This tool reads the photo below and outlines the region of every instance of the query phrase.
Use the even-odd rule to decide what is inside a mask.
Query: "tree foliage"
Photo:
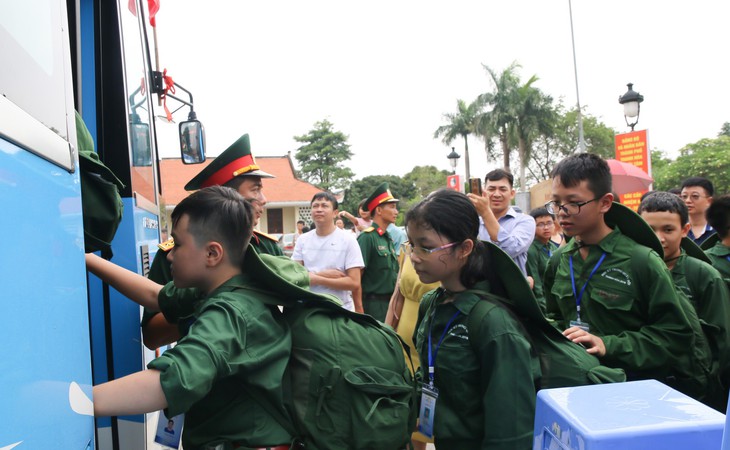
[[[542,134],[535,140],[530,161],[528,167],[527,184],[531,185],[549,178],[551,170],[559,161],[573,153],[578,147],[578,136],[577,109],[566,110],[562,103],[557,106],[552,133],[548,134]],[[584,138],[589,152],[597,154],[605,158],[615,158],[615,131],[592,116],[584,113],[583,118]]]
[[[333,129],[333,124],[326,119],[314,124],[314,128],[304,135],[294,137],[295,141],[306,144],[297,149],[295,156],[300,165],[299,175],[303,179],[325,190],[331,190],[346,187],[348,183],[354,176],[352,170],[341,163],[350,159],[353,155],[347,142],[348,136]]]
[[[714,139],[707,138],[685,146],[680,151],[680,156],[674,161],[659,161],[659,165],[655,163],[654,154],[652,154],[653,173],[655,182],[654,188],[660,190],[667,190],[681,185],[682,180],[691,176],[701,176],[712,180],[717,196],[730,192],[730,136],[721,135]]]
[[[447,123],[438,127],[434,134],[435,139],[441,137],[444,144],[449,145],[457,138],[460,137],[464,140],[464,150],[466,174],[467,180],[470,176],[470,160],[468,142],[468,136],[474,132],[475,120],[480,107],[479,103],[475,101],[467,105],[465,100],[457,99],[457,113],[445,113],[443,116]]]
[[[439,170],[433,166],[416,166],[408,173],[402,177],[391,175],[381,175],[369,176],[353,182],[345,193],[345,198],[340,208],[357,216],[358,203],[368,197],[382,182],[388,182],[393,195],[400,200],[398,207],[400,211],[397,224],[402,225],[404,221],[406,212],[414,205],[433,191],[446,186],[446,179],[450,172]]]

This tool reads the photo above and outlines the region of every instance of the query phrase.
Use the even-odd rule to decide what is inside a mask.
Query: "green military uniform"
[[[156,283],[164,285],[172,281],[171,264],[167,258],[169,251],[174,247],[174,243],[171,239],[160,244],[149,271],[148,278]],[[254,248],[260,253],[270,254],[276,256],[283,256],[283,252],[274,238],[266,234],[254,230],[254,233],[250,242],[250,246]],[[143,315],[140,326],[144,328],[149,322],[158,312],[144,307]]]
[[[628,380],[657,379],[699,400],[705,398],[711,363],[711,355],[694,310],[686,299],[676,292],[668,270],[662,259],[650,249],[640,245],[621,233],[617,227],[597,245],[589,247],[588,257],[584,261],[579,253],[580,245],[575,239],[556,251],[550,260],[543,279],[548,315],[556,320],[564,330],[577,318],[577,307],[571,281],[570,259],[572,255],[576,292],[586,286],[581,301],[581,321],[590,325],[590,333],[602,338],[607,353],[600,359],[603,365],[625,369]],[[597,265],[594,275],[588,278]],[[602,255],[606,256],[599,266]]]
[[[730,328],[730,295],[720,274],[710,265],[698,259],[689,256],[683,251],[671,270],[671,274],[677,288],[682,294],[686,296],[694,307],[701,322],[704,333],[707,338],[713,357],[713,369],[712,373],[713,381],[717,381],[715,400],[711,405],[724,412],[727,404],[730,373],[730,337],[727,332]],[[724,388],[719,386],[720,379]]]
[[[399,268],[395,244],[389,233],[386,232],[387,227],[382,227],[373,220],[372,226],[361,232],[357,239],[361,250],[365,267],[361,280],[362,296],[362,304],[365,313],[380,321],[385,321],[389,301],[395,288]],[[374,213],[377,207],[389,203],[396,203],[400,201],[392,196],[388,183],[381,183],[365,201],[362,208],[371,213],[371,217],[375,221]]]
[[[730,247],[726,246],[720,241],[704,252],[708,255],[712,262],[712,266],[720,273],[728,286],[730,288]]]
[[[362,231],[357,239],[362,255],[365,266],[361,282],[363,296],[362,301],[364,312],[381,321],[385,320],[388,304],[395,287],[398,271],[398,262],[392,238],[383,228],[373,222],[372,227]]]
[[[264,304],[258,297],[268,294],[244,289],[253,282],[244,274],[232,278],[196,304],[191,318],[193,322],[188,334],[176,345],[148,364],[148,368],[161,371],[160,381],[168,404],[166,414],[170,417],[185,412],[183,446],[187,449],[198,449],[224,442],[243,447],[255,447],[272,446],[290,442],[292,436],[252,398],[249,390],[255,390],[280,407],[284,414],[282,381],[290,354],[291,336],[286,325],[277,321],[272,307]],[[176,296],[177,289],[170,282],[160,294],[160,298]]]
[[[526,265],[526,269],[527,275],[533,278],[534,283],[533,292],[543,312],[545,311],[545,300],[543,290],[543,285],[542,278],[547,266],[547,262],[558,247],[555,243],[549,240],[545,245],[539,239],[534,239],[528,250]]]
[[[433,353],[441,336],[446,334],[436,353],[434,383],[439,391],[434,417],[434,431],[435,443],[438,448],[455,449],[531,449],[537,380],[541,375],[539,362],[531,351],[531,345],[520,325],[505,307],[493,308],[484,318],[480,328],[486,334],[478,344],[478,354],[468,339],[467,326],[469,315],[480,297],[470,290],[457,294],[453,302],[443,303],[445,291],[440,288],[424,296],[420,306],[414,339],[422,364],[421,371],[424,380],[428,380],[428,337],[431,333]],[[475,290],[490,291],[489,282],[483,281],[474,286]]]

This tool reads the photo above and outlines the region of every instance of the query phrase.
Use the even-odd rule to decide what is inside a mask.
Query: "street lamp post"
[[[456,174],[456,168],[458,164],[458,160],[460,159],[460,155],[459,154],[455,152],[455,148],[453,147],[452,146],[452,150],[447,157],[452,168],[452,174]]]
[[[640,104],[645,99],[642,95],[632,89],[634,83],[627,83],[628,90],[626,93],[619,97],[618,102],[624,106],[624,115],[627,126],[630,126],[632,133],[636,124],[638,123],[640,111]],[[633,121],[629,122],[631,118]]]

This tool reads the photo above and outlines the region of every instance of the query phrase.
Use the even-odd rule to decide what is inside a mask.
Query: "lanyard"
[[[598,269],[607,255],[604,251],[600,258],[592,270],[583,286],[582,287],[579,293],[577,292],[574,274],[573,263],[573,255],[570,255],[569,261],[572,287],[573,292],[576,299],[577,319],[578,323],[581,321],[580,314],[580,306],[581,300],[588,283],[592,277]]]
[[[429,328],[428,343],[428,354],[429,376],[429,380],[432,387],[434,382],[435,368],[435,361],[439,348],[445,337],[451,325],[456,318],[461,312],[457,310],[456,312],[451,318],[446,325],[442,334],[436,346],[435,350],[432,350],[432,335],[433,321],[435,317],[435,309],[434,311]]]
[[[552,257],[552,253],[549,242],[547,245],[542,247],[542,250],[549,256],[547,257]]]

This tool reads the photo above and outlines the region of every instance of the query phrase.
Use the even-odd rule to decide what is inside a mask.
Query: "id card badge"
[[[184,413],[170,418],[166,417],[163,411],[160,411],[158,417],[158,422],[154,439],[154,442],[166,448],[179,450],[184,420]]]
[[[438,397],[438,389],[430,384],[424,383],[422,387],[422,393],[419,420],[418,431],[429,438],[433,438],[433,429],[436,404]]]
[[[578,320],[573,320],[569,322],[570,327],[577,327],[587,332],[590,332],[590,327],[588,323]]]

